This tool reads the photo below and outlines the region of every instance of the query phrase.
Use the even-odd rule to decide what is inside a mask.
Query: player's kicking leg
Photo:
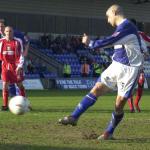
[[[102,135],[98,137],[98,140],[106,140],[113,139],[113,134],[115,129],[120,122],[123,118],[124,114],[123,109],[126,103],[127,99],[123,97],[119,96],[118,95],[116,99],[115,110],[112,114],[111,120],[110,121],[107,127]]]
[[[103,84],[99,82],[93,87],[93,88],[90,92],[90,93],[86,95],[76,107],[70,116],[65,117],[61,119],[59,119],[59,123],[64,125],[68,125],[69,124],[75,126],[73,125],[77,125],[77,122],[80,116],[90,107],[96,102],[98,96],[100,96],[110,90],[108,87]]]

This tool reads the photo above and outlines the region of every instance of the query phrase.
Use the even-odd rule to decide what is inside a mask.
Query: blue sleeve
[[[123,30],[117,30],[119,31],[116,30],[112,35],[105,38],[101,40],[102,39],[94,41],[90,41],[89,47],[92,49],[99,48],[100,48],[111,45],[116,42],[128,35],[131,34],[131,30],[130,29],[127,29]]]

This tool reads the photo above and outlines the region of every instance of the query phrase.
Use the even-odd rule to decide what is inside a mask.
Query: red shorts
[[[22,82],[24,80],[23,69],[19,75],[16,74],[16,67],[12,67],[12,65],[9,69],[9,70],[2,66],[2,72],[1,77],[4,82],[7,82],[11,84],[16,83]]]

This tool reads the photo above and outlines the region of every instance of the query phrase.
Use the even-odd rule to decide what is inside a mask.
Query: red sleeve
[[[24,58],[22,52],[23,50],[22,49],[23,47],[21,42],[17,40],[16,41],[16,62],[17,66],[22,68],[24,62]]]

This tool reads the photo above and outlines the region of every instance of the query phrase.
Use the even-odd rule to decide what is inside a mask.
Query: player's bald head
[[[9,31],[13,32],[13,28],[10,26],[6,26],[5,29],[5,31],[9,30]]]
[[[13,28],[10,26],[6,26],[4,31],[6,39],[7,38],[8,39],[12,39],[13,37]]]
[[[112,5],[111,8],[110,6],[106,12],[107,20],[108,18],[108,23],[109,23],[113,26],[115,26],[121,23],[124,18],[125,18],[123,12],[122,7],[116,4]]]
[[[106,14],[107,15],[111,13],[115,14],[116,16],[119,15],[123,16],[124,15],[122,7],[116,4],[115,4],[111,6],[110,6],[107,11]]]

